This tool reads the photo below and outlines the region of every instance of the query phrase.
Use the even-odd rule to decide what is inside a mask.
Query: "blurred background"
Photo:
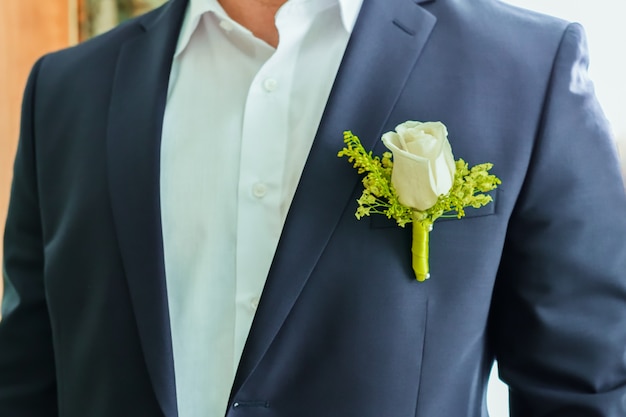
[[[81,0],[78,2],[79,14],[79,40],[83,40],[106,31],[118,24],[121,21],[144,13],[164,3],[166,0]]]
[[[28,73],[35,60],[44,53],[72,45],[108,30],[123,20],[143,13],[165,2],[165,0],[1,0],[0,4],[0,98],[0,236],[2,232],[6,213],[11,179],[12,163],[17,144],[21,97]],[[626,56],[623,45],[626,41],[626,26],[622,23],[623,16],[621,3],[610,0],[505,0],[512,4],[579,22],[586,28],[591,55],[590,73],[595,82],[597,95],[613,128],[618,149],[624,161],[626,154]],[[508,417],[506,387],[497,381],[495,369],[487,399],[492,417]],[[622,171],[626,179],[626,166]]]

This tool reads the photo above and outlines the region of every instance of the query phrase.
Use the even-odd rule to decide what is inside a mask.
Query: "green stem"
[[[411,250],[412,254],[412,265],[417,281],[424,281],[430,277],[429,270],[429,264],[428,260],[429,256],[429,235],[431,227],[425,227],[418,221],[413,221],[412,226],[412,246]]]

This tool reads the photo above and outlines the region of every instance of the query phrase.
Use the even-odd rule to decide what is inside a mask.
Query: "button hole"
[[[403,24],[396,20],[393,20],[393,24],[395,25],[403,31],[408,34],[412,36],[416,35],[415,34],[415,31],[407,27]]]

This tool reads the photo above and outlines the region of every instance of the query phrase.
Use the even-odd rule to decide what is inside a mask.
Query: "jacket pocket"
[[[442,217],[436,220],[436,223],[439,222],[454,220],[456,221],[495,214],[497,202],[497,189],[496,189],[486,193],[492,197],[492,201],[486,205],[479,208],[475,208],[469,207],[465,208],[465,216],[460,219],[456,217]],[[398,227],[397,223],[394,219],[390,219],[383,215],[372,215],[370,218],[370,227],[375,228]]]

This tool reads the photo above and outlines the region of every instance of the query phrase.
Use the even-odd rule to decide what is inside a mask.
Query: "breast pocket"
[[[459,219],[451,212],[452,217],[441,217],[435,221],[436,223],[450,221],[467,220],[473,218],[491,215],[496,213],[497,197],[497,189],[486,193],[491,196],[492,201],[486,205],[479,208],[468,207],[464,209],[466,215],[460,219]],[[379,228],[394,227],[399,227],[394,219],[390,219],[383,215],[372,215],[370,218],[370,227],[375,229]]]

